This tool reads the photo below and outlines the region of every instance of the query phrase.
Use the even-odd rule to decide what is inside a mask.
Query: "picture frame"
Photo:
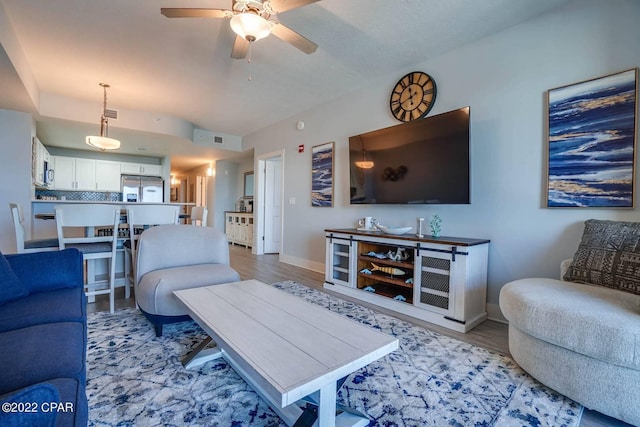
[[[548,90],[547,95],[547,177],[546,200],[547,207],[628,208],[635,207],[635,168],[637,128],[638,67],[627,70]]]
[[[334,191],[334,142],[330,142],[313,146],[311,151],[312,163],[312,172],[311,205],[315,207],[333,207]]]

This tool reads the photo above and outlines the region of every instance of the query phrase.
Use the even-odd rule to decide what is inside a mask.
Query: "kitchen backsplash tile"
[[[44,190],[36,190],[35,195],[36,199],[54,198],[58,200],[69,200],[92,201],[102,201],[117,202],[122,201],[122,193],[118,192],[101,192],[79,191]]]

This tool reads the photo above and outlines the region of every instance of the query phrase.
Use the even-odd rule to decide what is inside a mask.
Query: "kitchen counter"
[[[57,233],[54,213],[54,207],[58,205],[67,204],[108,204],[120,206],[124,209],[130,205],[148,204],[149,205],[171,205],[180,207],[180,219],[187,217],[186,210],[186,206],[195,206],[195,203],[137,203],[117,201],[62,200],[46,200],[36,199],[31,201],[32,213],[30,220],[31,224],[31,234],[32,238],[50,238],[57,237]]]
[[[133,202],[111,201],[95,201],[73,200],[46,200],[36,199],[31,201],[34,203],[52,204],[56,205],[61,204],[103,204],[126,205],[135,205],[142,204],[155,205],[153,204],[159,205],[188,206],[195,206],[195,203],[191,202],[177,203],[143,203]]]

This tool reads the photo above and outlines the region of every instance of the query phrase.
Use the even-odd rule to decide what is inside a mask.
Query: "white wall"
[[[220,160],[215,162],[215,176],[214,180],[215,192],[213,202],[209,204],[209,216],[214,215],[213,223],[210,218],[207,224],[221,231],[225,232],[225,219],[224,212],[235,210],[236,196],[238,192],[237,186],[238,164],[231,161]]]
[[[0,109],[0,250],[4,253],[16,253],[16,246],[14,228],[8,203],[16,202],[22,205],[26,223],[25,230],[29,239],[30,227],[32,190],[31,183],[32,179],[31,172],[31,139],[35,134],[35,125],[30,114]]]
[[[640,38],[640,2],[636,0],[575,0],[561,9],[445,54],[405,68],[337,101],[303,113],[244,138],[245,148],[255,148],[255,156],[284,148],[286,153],[284,169],[284,235],[282,259],[305,266],[324,265],[324,229],[352,227],[359,216],[371,215],[390,225],[415,225],[415,217],[429,217],[436,213],[443,218],[442,235],[491,239],[488,298],[490,315],[499,316],[497,309],[499,290],[508,281],[529,276],[557,277],[561,260],[572,256],[581,235],[584,220],[591,218],[638,220],[638,210],[586,209],[544,209],[546,153],[544,123],[546,90],[638,66],[640,54],[637,43]],[[421,70],[433,75],[438,87],[438,95],[432,115],[465,106],[471,106],[472,204],[463,206],[440,206],[350,207],[348,199],[348,136],[396,124],[388,110],[388,96],[393,85],[405,72]],[[310,198],[310,154],[312,146],[331,141],[336,143],[334,208],[312,208]],[[297,131],[295,124],[299,119],[305,122],[304,131]],[[305,144],[305,153],[297,154],[298,144]],[[287,204],[290,197],[296,197],[296,205]]]

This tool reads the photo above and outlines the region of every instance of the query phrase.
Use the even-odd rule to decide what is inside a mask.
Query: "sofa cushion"
[[[46,382],[56,387],[60,395],[59,402],[63,404],[63,410],[59,410],[58,412],[56,425],[60,427],[65,426],[69,426],[86,427],[88,422],[88,404],[85,386],[85,381],[74,378],[55,378]]]
[[[173,295],[173,291],[178,290],[239,281],[240,275],[228,265],[222,264],[199,264],[155,270],[144,275],[136,285],[135,291],[136,302],[143,311],[152,314],[158,314],[166,316],[179,316],[188,314],[183,304]]]
[[[86,322],[86,297],[82,288],[64,288],[47,292],[34,293],[27,297],[4,304],[0,310],[0,332],[19,329],[41,324],[60,322]]]
[[[564,280],[603,286],[636,294],[640,294],[640,223],[602,220],[586,220],[582,238],[572,262],[564,276]]]
[[[0,306],[8,302],[24,297],[28,295],[28,291],[26,287],[24,287],[4,256],[0,251]]]
[[[81,253],[75,249],[67,249],[59,251],[55,251],[8,255],[7,258],[11,267],[21,282],[30,293],[43,292],[61,288],[78,287],[83,287],[83,257]]]
[[[0,396],[0,401],[3,405],[3,409],[0,412],[0,424],[4,427],[54,427],[56,423],[57,412],[46,410],[42,410],[43,403],[60,402],[60,396],[56,387],[51,384],[43,383],[39,383],[22,389],[8,395]],[[10,406],[19,403],[22,405]]]
[[[71,426],[86,427],[88,422],[88,403],[84,384],[73,378],[58,378],[26,387],[17,391],[0,396],[0,402],[20,402],[38,405],[35,412],[0,412],[0,426],[7,427],[45,427],[54,426],[67,427]]]
[[[86,378],[85,366],[86,348],[86,332],[85,325],[79,322],[63,322],[34,326],[17,330],[0,333],[0,366],[4,367],[0,380],[0,395],[34,384],[57,378],[76,378],[84,385]]]
[[[57,249],[59,245],[59,241],[57,237],[55,238],[33,239],[25,241],[24,244],[25,249],[49,249],[53,248]]]
[[[531,278],[513,281],[505,285],[500,292],[500,308],[510,324],[521,331],[544,341],[605,362],[640,370],[640,314],[636,311],[640,301],[640,296],[598,286],[594,286],[543,278]]]

